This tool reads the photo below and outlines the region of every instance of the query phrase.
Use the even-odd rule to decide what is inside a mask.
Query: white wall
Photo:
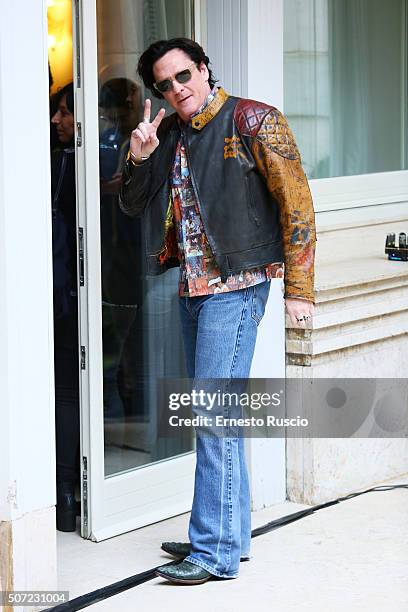
[[[53,370],[51,219],[49,155],[49,129],[46,1],[30,0],[15,2],[0,0],[0,289],[0,410],[0,520],[15,520],[29,512],[54,505],[55,501],[54,480],[55,476]]]
[[[225,90],[234,95],[255,99],[274,105],[283,111],[283,0],[201,0],[203,17],[206,21],[205,28],[201,28],[200,42],[206,49],[216,76]]]

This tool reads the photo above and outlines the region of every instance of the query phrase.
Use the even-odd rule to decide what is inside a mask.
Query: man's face
[[[61,99],[59,103],[57,111],[52,118],[51,121],[56,127],[57,134],[59,139],[61,143],[67,143],[71,141],[74,135],[74,116],[72,112],[68,109],[66,102],[66,94]]]
[[[155,83],[169,78],[174,80],[174,75],[190,67],[192,75],[191,80],[183,84],[179,83],[175,80],[172,81],[172,88],[170,91],[163,93],[164,98],[174,109],[178,114],[182,120],[186,122],[200,107],[204,102],[211,90],[208,81],[209,74],[207,68],[204,63],[197,67],[186,53],[180,49],[174,49],[166,53],[166,54],[154,63],[153,68]]]

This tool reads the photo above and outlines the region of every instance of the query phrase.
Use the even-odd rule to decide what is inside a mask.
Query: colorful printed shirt
[[[178,143],[170,180],[171,192],[173,207],[173,218],[176,230],[180,268],[179,295],[193,297],[241,289],[256,285],[270,279],[284,277],[284,266],[282,262],[277,262],[229,275],[225,282],[221,282],[221,275],[205,233],[196,196],[190,176],[184,144],[182,136]],[[214,97],[214,89],[208,97],[206,102],[195,114],[199,114]]]

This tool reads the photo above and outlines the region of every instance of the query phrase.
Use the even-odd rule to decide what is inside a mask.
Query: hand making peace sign
[[[135,161],[141,161],[151,155],[160,143],[157,137],[157,130],[166,112],[164,108],[161,108],[152,122],[150,122],[151,112],[151,100],[147,98],[144,105],[143,122],[139,123],[136,129],[132,131],[130,143],[130,149]]]

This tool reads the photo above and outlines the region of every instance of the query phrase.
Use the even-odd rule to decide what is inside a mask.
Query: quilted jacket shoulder
[[[300,159],[300,155],[292,133],[284,116],[277,108],[267,104],[249,99],[240,99],[237,104],[234,113],[234,120],[240,133],[245,136],[249,136],[261,141],[278,154],[289,159]]]
[[[270,111],[275,108],[266,104],[249,99],[239,99],[234,110],[234,119],[240,134],[255,137],[263,121]]]

